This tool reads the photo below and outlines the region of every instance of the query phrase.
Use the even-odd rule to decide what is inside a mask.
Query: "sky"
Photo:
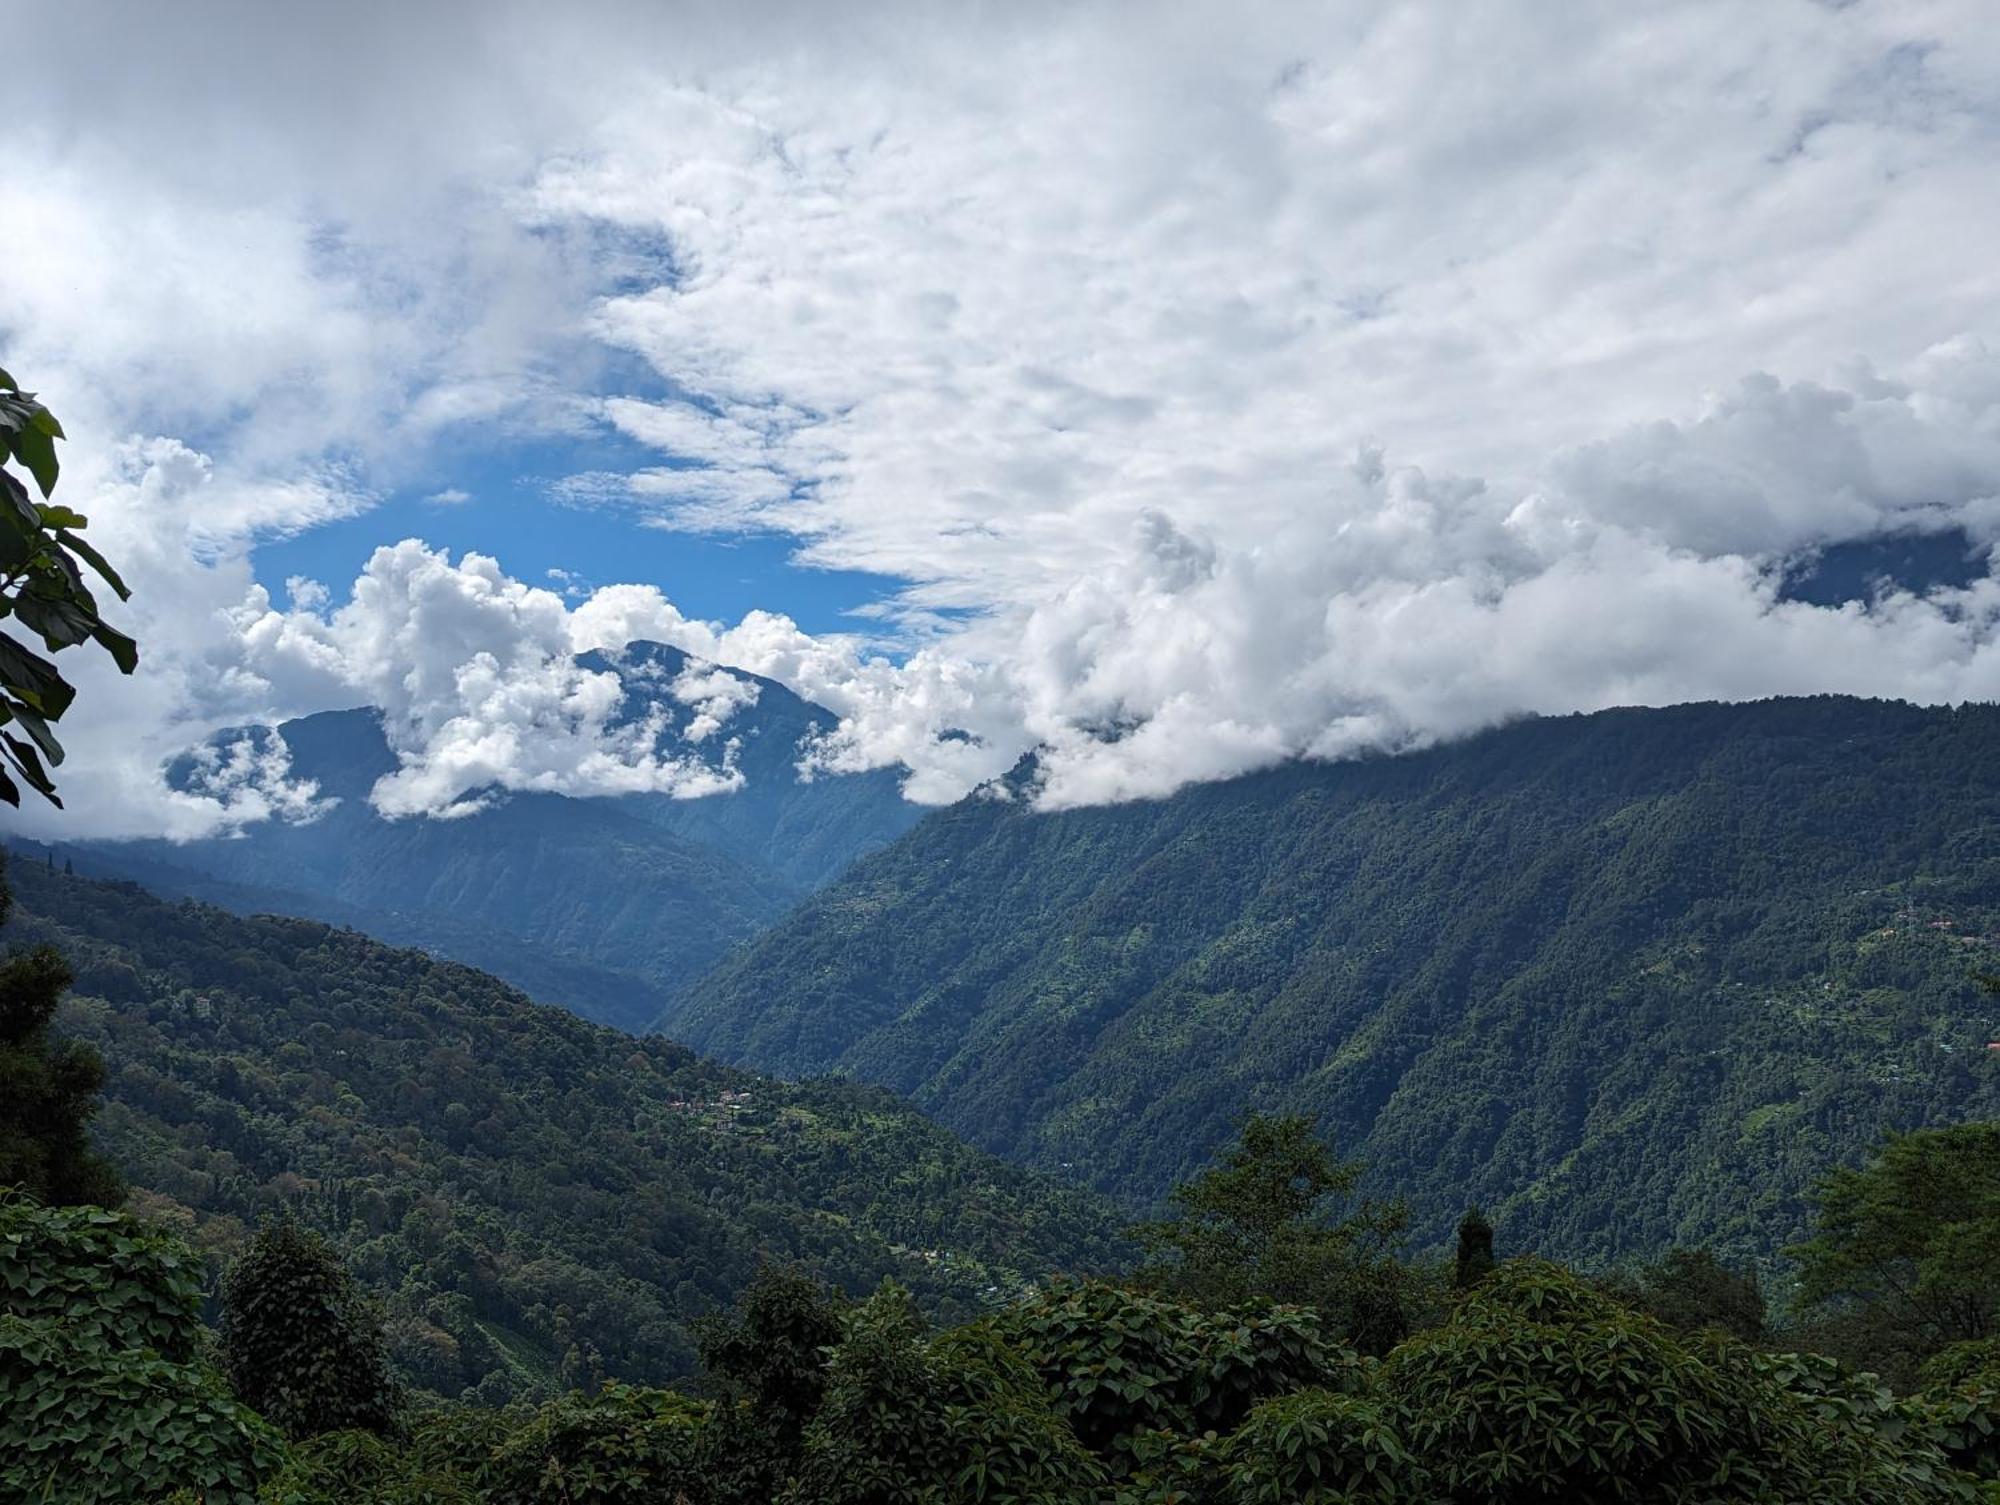
[[[377,794],[385,814],[425,819],[483,786],[711,793],[669,749],[637,743],[578,652],[647,637],[783,682],[842,717],[808,761],[820,773],[893,765],[917,802],[959,799],[1035,751],[1045,808],[1144,798],[1283,761],[1417,747],[1531,713],[1838,691],[1939,703],[2000,697],[2000,587],[1984,568],[2000,526],[2000,35],[1983,0],[1269,5],[227,4],[72,3],[44,9],[9,81],[10,167],[0,182],[0,364],[45,398],[70,433],[60,491],[135,588],[114,615],[143,645],[133,680],[73,651],[64,812],[22,811],[35,835],[209,834],[310,809],[279,757],[257,756],[197,793],[165,787],[164,761],[219,729],[356,703],[379,704],[404,770]],[[1815,551],[1916,532],[1961,540],[1971,565],[1948,583],[1823,604],[1782,589]]]

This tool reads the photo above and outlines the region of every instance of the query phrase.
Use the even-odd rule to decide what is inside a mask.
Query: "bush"
[[[785,1505],[1061,1505],[1093,1497],[1104,1474],[1052,1409],[1035,1373],[988,1328],[977,1325],[929,1341],[905,1291],[887,1283],[882,1290],[848,1317],[844,1339],[830,1357],[824,1402],[806,1434],[798,1475],[781,1498]]]
[[[93,1207],[44,1208],[14,1198],[0,1203],[0,1498],[111,1501],[158,1497],[182,1487],[200,1490],[211,1505],[252,1500],[258,1483],[283,1462],[283,1440],[256,1415],[234,1401],[205,1363],[196,1256],[175,1239],[124,1214]]]
[[[42,1207],[25,1198],[0,1196],[0,1311],[29,1320],[47,1319],[64,1323],[79,1346],[96,1349],[149,1349],[170,1362],[189,1362],[201,1354],[206,1336],[201,1321],[201,1261],[179,1239],[130,1215],[90,1206]]]
[[[1444,1327],[1405,1344],[1383,1367],[1384,1394],[1407,1415],[1406,1435],[1448,1500],[1494,1505],[1573,1499],[1750,1502],[1820,1500],[1897,1505],[1962,1497],[1936,1446],[1913,1435],[1886,1390],[1790,1356],[1766,1356],[1724,1339],[1708,1336],[1684,1343],[1659,1322],[1629,1311],[1556,1266],[1525,1259],[1500,1266]]]
[[[1226,1481],[1220,1497],[1228,1505],[1421,1505],[1433,1499],[1426,1470],[1411,1452],[1390,1410],[1378,1399],[1313,1389],[1262,1403],[1218,1451]]]
[[[226,1373],[236,1394],[296,1440],[339,1430],[391,1431],[401,1405],[400,1391],[391,1377],[379,1319],[365,1303],[344,1266],[323,1239],[287,1220],[267,1225],[230,1268],[223,1283],[222,1353]]]
[[[485,1499],[496,1505],[664,1505],[684,1499],[708,1501],[704,1487],[706,1435],[711,1406],[671,1392],[613,1385],[594,1398],[575,1395],[544,1405],[525,1426],[500,1446],[481,1475]]]
[[[290,1462],[259,1494],[260,1505],[460,1505],[477,1505],[485,1499],[448,1468],[427,1467],[424,1459],[367,1431],[342,1431],[323,1434],[296,1448]]]
[[[1987,1481],[2000,1481],[2000,1338],[1961,1342],[1938,1353],[1923,1366],[1924,1390],[1912,1403],[1952,1466]]]
[[[1122,1477],[1139,1466],[1135,1440],[1152,1431],[1191,1435],[1234,1430],[1259,1400],[1308,1387],[1343,1389],[1357,1385],[1361,1361],[1351,1352],[1328,1341],[1316,1314],[1303,1308],[1270,1306],[1206,1314],[1167,1298],[1098,1282],[1063,1282],[994,1319],[996,1330],[1033,1365],[1053,1398],[1055,1409],[1085,1445]]]

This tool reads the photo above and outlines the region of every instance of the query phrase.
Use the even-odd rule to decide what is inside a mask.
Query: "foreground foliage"
[[[1732,1272],[1699,1250],[1666,1257],[1629,1278],[1589,1279],[1532,1256],[1492,1263],[1490,1226],[1470,1215],[1451,1293],[1397,1308],[1410,1333],[1376,1358],[1353,1345],[1381,1332],[1373,1309],[1348,1299],[1355,1217],[1330,1218],[1322,1203],[1346,1178],[1307,1122],[1251,1117],[1236,1148],[1176,1200],[1186,1221],[1154,1245],[1179,1253],[1136,1284],[1058,1278],[968,1323],[937,1329],[894,1280],[858,1303],[796,1268],[764,1265],[730,1314],[698,1323],[699,1394],[595,1382],[557,1401],[499,1409],[412,1401],[391,1382],[373,1316],[324,1240],[286,1220],[267,1225],[223,1282],[223,1387],[197,1316],[200,1260],[177,1239],[126,1214],[8,1200],[0,1211],[0,1484],[49,1499],[161,1498],[316,1505],[1044,1505],[1778,1505],[1964,1505],[2000,1498],[2000,1340],[1984,1337],[1925,1348],[1918,1380],[1902,1394],[1830,1357],[1757,1348],[1730,1334],[1744,1295]],[[1963,1219],[1989,1144],[1981,1134],[1954,1131],[1894,1140],[1860,1177],[1877,1215],[1903,1227],[1944,1205]],[[1986,1244],[1962,1233],[1935,1269],[1955,1289],[1985,1289],[1999,1275]],[[1817,1255],[1852,1233],[1852,1173],[1830,1177]],[[1219,1237],[1240,1256],[1234,1278],[1196,1278]],[[1903,1296],[1894,1292],[1844,1295],[1863,1318]],[[1301,1278],[1326,1304],[1276,1299]]]
[[[707,1400],[615,1385],[527,1410],[434,1409],[413,1414],[400,1441],[335,1431],[263,1460],[262,1499],[285,1504],[636,1505],[646,1502],[728,1505],[1438,1505],[1541,1505],[1552,1500],[1711,1505],[1946,1505],[1991,1497],[1993,1402],[1967,1375],[1904,1399],[1826,1359],[1765,1354],[1720,1337],[1684,1338],[1551,1264],[1504,1262],[1447,1320],[1375,1362],[1323,1341],[1311,1313],[1277,1306],[1224,1319],[1102,1284],[1073,1285],[998,1318],[934,1332],[893,1284],[843,1313],[809,1415],[761,1411],[749,1395]],[[1233,1379],[1205,1387],[1218,1365],[1188,1359],[1206,1343]],[[1266,1341],[1227,1343],[1230,1325],[1265,1329]],[[1162,1324],[1176,1334],[1164,1344],[1134,1341]],[[772,1450],[752,1460],[741,1449],[754,1437]]]
[[[1822,1335],[1836,1351],[1866,1355],[1906,1378],[1926,1356],[1955,1345],[2000,1341],[2000,1123],[1982,1123],[1892,1137],[1870,1166],[1833,1172],[1822,1187],[1822,1211],[1816,1235],[1792,1251],[1800,1266],[1798,1305],[1827,1319]]]
[[[14,1187],[50,1203],[116,1203],[121,1193],[117,1173],[91,1146],[87,1129],[105,1074],[99,1054],[85,1042],[56,1039],[51,1028],[63,996],[75,978],[59,952],[45,946],[11,947],[0,953],[0,1187]],[[0,857],[0,926],[4,926],[13,904],[6,886],[4,857]]]
[[[104,621],[79,565],[89,567],[122,599],[130,594],[115,570],[82,535],[89,519],[50,500],[60,469],[54,441],[65,438],[61,425],[32,392],[22,392],[11,375],[0,369],[0,621],[10,625],[0,628],[0,801],[20,805],[19,780],[59,807],[52,770],[63,761],[64,750],[51,729],[73,703],[75,692],[56,664],[27,644],[34,639],[49,654],[95,640],[126,675],[137,667],[137,647],[130,638]],[[32,478],[43,499],[35,502],[23,481],[5,467],[17,463]]]
[[[43,1208],[20,1196],[0,1201],[0,1499],[116,1502],[159,1498],[187,1486],[212,1502],[246,1502],[283,1460],[282,1439],[274,1428],[233,1397],[210,1361],[208,1336],[200,1317],[200,1261],[182,1242],[129,1216],[94,1207]]]
[[[401,1399],[391,1374],[379,1322],[337,1257],[320,1236],[284,1218],[265,1227],[230,1267],[222,1286],[221,1354],[224,1370],[235,1393],[295,1439],[342,1430],[392,1431]]]

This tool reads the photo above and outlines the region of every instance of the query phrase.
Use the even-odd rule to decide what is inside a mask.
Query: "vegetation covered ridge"
[[[1338,764],[1302,763],[1134,804],[1038,814],[1021,799],[973,799],[934,815],[727,959],[664,1018],[668,1031],[721,1058],[782,1074],[840,1072],[893,1087],[980,1146],[1141,1201],[1157,1197],[1225,1143],[1243,1106],[1311,1113],[1406,1196],[1421,1240],[1442,1241],[1468,1197],[1550,1254],[1602,1262],[1680,1242],[1712,1241],[1734,1259],[1767,1261],[1806,1225],[1810,1184],[1828,1164],[1857,1162],[1881,1130],[2000,1117],[2000,1011],[1972,977],[2000,965],[2000,706],[1933,708],[1818,696],[1531,720],[1423,752]]]
[[[1064,1190],[971,1149],[883,1091],[843,1082],[781,1083],[719,1065],[659,1037],[637,1039],[534,1003],[486,974],[311,921],[241,917],[194,903],[165,903],[128,884],[87,881],[17,857],[7,872],[18,906],[4,940],[59,947],[76,978],[57,1027],[108,1062],[95,1140],[133,1185],[133,1204],[183,1232],[214,1261],[238,1249],[262,1216],[280,1210],[329,1235],[387,1311],[390,1351],[412,1383],[448,1397],[470,1392],[496,1402],[602,1377],[659,1382],[693,1371],[689,1320],[728,1305],[764,1258],[799,1260],[851,1292],[893,1275],[940,1313],[975,1312],[1055,1269],[1101,1268],[1115,1257],[1117,1217],[1092,1195]]]
[[[1402,1258],[1397,1207],[1352,1198],[1353,1177],[1300,1118],[1251,1119],[1226,1159],[1175,1191],[1172,1214],[1144,1229],[1148,1261],[1121,1281],[1056,1279],[968,1322],[937,1328],[893,1280],[857,1303],[793,1268],[765,1265],[732,1313],[699,1328],[700,1380],[683,1391],[594,1383],[539,1407],[425,1403],[399,1383],[376,1317],[325,1240],[289,1220],[269,1222],[227,1272],[219,1333],[202,1330],[192,1251],[130,1214],[0,1197],[0,1485],[25,1498],[291,1505],[1221,1505],[1544,1505],[1557,1500],[1656,1505],[1972,1505],[2000,1498],[2000,1123],[1899,1136],[1868,1169],[1832,1177],[1788,1328],[1773,1335],[1734,1298],[1742,1279],[1696,1250],[1618,1279],[1589,1278],[1532,1255],[1495,1261],[1492,1225],[1469,1212],[1451,1263]],[[1906,1373],[1898,1388],[1818,1348],[1882,1356]]]

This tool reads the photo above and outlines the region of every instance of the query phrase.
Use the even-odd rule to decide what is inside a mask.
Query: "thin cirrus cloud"
[[[1411,746],[1528,712],[1826,689],[1947,701],[2000,694],[1991,581],[1829,607],[1785,598],[1780,574],[1802,552],[1890,532],[1955,530],[1983,554],[2000,536],[2000,359],[1992,353],[2000,44],[1975,3],[1177,9],[1020,6],[952,20],[916,6],[837,26],[817,8],[584,7],[552,37],[529,7],[425,7],[381,68],[335,69],[369,27],[286,28],[258,8],[211,7],[214,87],[185,127],[202,149],[164,163],[146,120],[192,42],[69,7],[0,211],[34,249],[0,266],[0,353],[88,393],[89,430],[134,436],[74,464],[110,541],[137,558],[150,665],[140,733],[73,763],[79,806],[104,828],[190,830],[293,810],[260,748],[240,760],[254,802],[165,800],[157,761],[206,727],[366,699],[385,705],[403,765],[374,796],[392,814],[450,811],[481,787],[701,790],[704,764],[621,723],[569,654],[647,636],[782,681],[843,717],[811,767],[904,766],[912,799],[953,799],[1038,749],[1045,805],[1144,797],[1288,758]],[[729,627],[684,618],[669,580],[550,591],[509,579],[488,559],[388,541],[349,591],[256,592],[247,565],[259,539],[365,509],[443,435],[612,432],[654,458],[552,480],[547,505],[610,508],[640,527],[792,536],[801,562],[900,579],[853,635],[808,636],[774,608]],[[88,81],[119,87],[103,114],[72,104]]]

